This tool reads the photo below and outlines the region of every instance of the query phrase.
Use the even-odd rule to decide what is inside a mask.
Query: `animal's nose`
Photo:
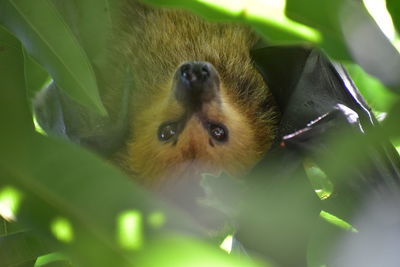
[[[194,85],[195,83],[200,84],[204,82],[210,77],[210,73],[211,69],[208,63],[204,62],[188,62],[183,64],[180,68],[181,78],[183,81],[191,84]]]
[[[219,90],[219,77],[217,72],[211,63],[202,61],[189,61],[182,64],[176,71],[174,91],[176,99],[188,108],[195,109],[200,108],[203,103],[208,102],[215,98]]]

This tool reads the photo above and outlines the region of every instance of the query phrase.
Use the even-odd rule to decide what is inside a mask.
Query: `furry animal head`
[[[198,176],[202,173],[212,173],[217,174],[223,170],[235,176],[243,174],[251,168],[268,148],[274,137],[277,117],[271,96],[262,78],[253,65],[248,52],[258,39],[247,27],[230,24],[217,24],[205,21],[195,16],[182,11],[153,9],[136,4],[130,4],[124,24],[128,25],[121,34],[123,42],[118,51],[123,51],[121,57],[127,59],[129,64],[135,75],[135,90],[132,97],[131,135],[125,151],[119,155],[119,163],[129,172],[133,173],[144,183],[156,187],[166,181],[188,177]]]

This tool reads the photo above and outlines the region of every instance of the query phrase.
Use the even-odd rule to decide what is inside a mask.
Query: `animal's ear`
[[[44,131],[48,134],[70,140],[80,145],[87,147],[92,150],[105,156],[110,155],[122,146],[128,132],[129,96],[132,85],[132,81],[126,81],[123,87],[121,97],[117,103],[112,103],[118,107],[118,114],[112,117],[104,116],[104,117],[81,105],[69,97],[61,90],[57,86],[54,82],[47,88],[38,94],[33,103],[34,111],[37,121]]]

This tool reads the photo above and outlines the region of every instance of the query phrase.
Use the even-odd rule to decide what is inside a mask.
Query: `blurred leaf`
[[[167,209],[157,204],[152,195],[147,194],[119,172],[90,153],[76,146],[57,140],[53,140],[39,135],[31,136],[31,142],[24,153],[30,155],[29,160],[12,162],[5,156],[6,151],[0,151],[0,170],[3,183],[13,184],[24,193],[23,200],[17,218],[23,223],[41,231],[47,238],[51,238],[50,226],[56,217],[62,216],[69,220],[74,237],[71,247],[66,247],[76,261],[86,266],[91,264],[95,266],[125,266],[131,263],[122,245],[117,242],[117,227],[118,215],[127,210],[139,210],[143,215],[150,214],[155,210],[163,210],[165,213]],[[194,223],[187,219],[181,220],[181,215],[168,209],[166,223],[166,227],[156,230],[146,223],[142,230],[145,241],[157,237],[157,233],[171,229],[187,229],[193,232],[197,231]],[[81,255],[81,250],[85,250],[85,254]]]
[[[213,0],[189,1],[175,0],[170,1],[156,0],[145,0],[147,3],[185,8],[208,19],[215,20],[232,20],[245,22],[251,25],[262,35],[268,40],[276,42],[302,42],[307,41],[313,43],[320,43],[320,33],[314,29],[296,22],[286,17],[283,11],[284,2],[274,0],[264,1],[260,0],[246,1],[237,0],[233,1],[227,0],[221,0],[217,1]]]
[[[19,266],[24,263],[31,264],[27,266],[32,266],[37,257],[45,254],[50,252],[51,250],[49,245],[30,232],[21,232],[13,234],[4,236],[0,236],[0,266]]]
[[[40,239],[35,235],[31,232],[18,232],[10,235],[0,236],[0,266],[25,267],[33,267],[36,260],[39,256],[51,251],[49,244]]]
[[[374,111],[384,112],[388,112],[391,108],[395,102],[399,100],[399,96],[389,90],[376,78],[366,73],[359,65],[352,63],[346,63],[345,66],[357,87],[359,89],[363,96]]]
[[[304,158],[303,163],[304,169],[312,185],[314,190],[320,199],[322,200],[326,199],[331,196],[331,195],[333,191],[333,185],[332,183],[323,170],[321,170],[317,164],[310,158]]]
[[[228,216],[228,218],[233,218],[237,215],[239,206],[245,189],[245,184],[243,180],[239,180],[233,177],[226,173],[223,173],[218,176],[206,173],[202,175],[201,185],[204,189],[205,194],[203,198],[199,199],[201,204],[215,208]]]
[[[26,231],[27,229],[27,228],[16,222],[9,222],[0,216],[0,236],[4,235],[13,234],[19,232]]]
[[[41,66],[30,56],[27,53],[24,48],[23,52],[24,58],[24,68],[26,88],[28,96],[28,101],[29,101],[34,98],[36,94],[39,90],[43,89],[45,85],[49,82],[51,78],[47,72],[48,71],[44,70],[42,66]]]
[[[343,60],[351,58],[372,75],[379,78],[385,85],[394,90],[398,91],[400,87],[400,78],[397,71],[400,67],[400,55],[391,43],[382,32],[367,11],[361,1],[339,0],[328,0],[324,1],[312,0],[296,1],[298,0],[288,0],[286,10],[289,17],[316,29],[320,30],[323,37],[323,41],[321,47],[329,54],[335,58]]]
[[[16,216],[15,215],[18,210],[20,206],[22,196],[20,192],[14,188],[10,186],[0,187],[0,216],[1,216],[6,220],[11,221],[15,221]]]
[[[353,61],[357,63],[368,73],[378,78],[383,84],[397,93],[400,93],[400,77],[397,70],[400,69],[400,55],[394,45],[385,35],[372,17],[363,5],[359,2],[347,0],[340,17],[340,24],[348,49],[352,55]]]
[[[400,56],[390,42],[386,38],[361,3],[347,0],[329,0],[325,1],[311,0],[300,1],[294,0],[287,0],[285,15],[283,1],[243,1],[239,0],[233,1],[220,0],[216,1],[207,0],[193,1],[174,0],[170,1],[156,0],[145,0],[150,3],[155,4],[186,8],[209,19],[218,20],[234,20],[249,23],[266,39],[279,44],[291,42],[301,43],[305,41],[319,46],[335,59],[346,60],[353,58],[367,71],[381,80],[388,86],[396,91],[400,86],[400,82],[396,70],[400,68]],[[367,41],[370,46],[364,46]]]
[[[120,2],[120,0],[95,0],[75,1],[51,0],[57,8],[64,20],[66,22],[80,44],[84,49],[96,70],[104,70],[107,59],[107,42],[110,38],[110,30],[112,29],[114,13]]]
[[[392,106],[385,119],[382,123],[383,128],[385,132],[395,146],[399,147],[400,145],[400,126],[398,118],[399,118],[400,114],[400,100],[396,100],[398,101]]]
[[[91,153],[69,143],[48,138],[35,133],[25,94],[24,63],[21,46],[15,38],[0,27],[0,75],[2,96],[0,100],[0,121],[2,128],[0,142],[0,186],[14,186],[21,194],[21,203],[16,211],[17,221],[38,231],[47,239],[53,241],[52,249],[63,247],[73,260],[84,266],[123,266],[130,265],[132,261],[127,253],[117,241],[117,227],[118,215],[127,210],[139,210],[145,217],[155,211],[165,213],[165,227],[155,229],[147,224],[142,227],[143,235],[146,241],[158,236],[158,233],[170,229],[185,230],[202,236],[195,223],[176,212],[157,202],[152,194],[147,193],[114,168]],[[70,246],[56,241],[50,227],[54,220],[60,216],[69,221],[74,238]]]
[[[306,266],[306,253],[310,234],[314,229],[314,225],[320,211],[320,201],[313,190],[306,176],[303,172],[300,160],[293,157],[287,152],[282,159],[278,154],[268,158],[264,165],[251,174],[248,178],[250,183],[242,205],[239,224],[240,228],[236,236],[239,241],[250,251],[255,251],[260,255],[270,258],[280,266]],[[267,179],[272,176],[274,179]]]
[[[308,267],[327,267],[327,264],[332,256],[332,252],[336,249],[337,245],[337,241],[343,238],[344,234],[349,235],[354,235],[354,232],[349,232],[344,229],[333,224],[327,221],[320,216],[317,223],[314,228],[314,230],[310,237],[308,253],[307,258]]]
[[[400,4],[398,0],[386,0],[386,5],[388,10],[391,15],[393,22],[394,25],[398,33],[399,31],[400,33]]]
[[[33,129],[32,116],[29,109],[25,92],[24,63],[22,48],[18,40],[2,27],[0,27],[0,90],[3,94],[0,98],[0,125],[2,125],[0,144],[0,160],[6,158],[13,161],[17,161],[26,157],[23,151],[28,143],[27,136],[33,133]],[[25,240],[23,234],[15,234],[2,237],[0,243],[0,266],[33,266],[34,260],[41,250],[40,246],[29,238]],[[5,234],[15,231],[15,225],[2,220],[2,226]],[[0,185],[4,185],[6,178],[0,169]],[[7,201],[1,204],[3,205],[11,204]],[[13,207],[7,207],[10,211]],[[7,208],[3,206],[3,211]],[[24,247],[23,243],[27,244]]]
[[[341,27],[341,21],[343,14],[347,7],[347,0],[327,0],[323,1],[313,0],[305,0],[301,1],[293,0],[287,0],[286,10],[286,14],[291,18],[319,30],[323,36],[323,40],[321,47],[333,57],[339,59],[350,59],[351,57],[347,49]],[[359,8],[363,8],[363,6],[359,4]]]
[[[7,221],[3,218],[0,216],[0,236],[8,234],[7,227]]]
[[[136,262],[138,266],[156,267],[160,266],[167,267],[199,267],[203,266],[214,267],[254,267],[258,266],[271,267],[274,266],[265,262],[262,264],[256,261],[234,255],[229,255],[221,249],[217,248],[213,248],[202,242],[189,238],[180,237],[175,235],[164,237],[157,241],[150,244],[143,252],[139,254]]]
[[[34,259],[33,261],[30,261],[22,263],[17,265],[13,265],[12,267],[33,267],[34,263]]]
[[[323,219],[329,223],[334,225],[345,230],[350,231],[354,233],[357,233],[358,231],[352,225],[345,221],[341,219],[336,216],[325,211],[321,211],[320,216]]]
[[[53,261],[42,265],[35,265],[35,267],[37,266],[44,267],[73,267],[73,266],[69,261],[61,260],[55,260],[57,261]]]
[[[340,59],[346,59],[351,58],[343,41],[343,35],[341,32],[339,21],[339,16],[341,13],[341,9],[345,0],[328,0],[324,1],[310,0],[299,1],[295,0],[287,0],[286,9],[286,14],[290,18],[314,28],[321,32],[323,39],[321,45],[331,56]]]
[[[352,59],[345,42],[345,37],[341,25],[342,18],[347,15],[346,13],[349,9],[348,0],[327,0],[323,1],[313,0],[306,0],[302,1],[292,0],[287,0],[286,13],[289,17],[301,23],[303,23],[320,31],[323,37],[323,41],[321,47],[331,56],[337,59]],[[356,7],[358,13],[362,8],[365,12],[365,9],[361,3]],[[367,23],[374,23],[372,17]]]
[[[0,25],[0,90],[3,94],[0,98],[0,125],[2,125],[0,144],[1,150],[4,151],[11,147],[13,151],[16,155],[21,147],[23,149],[26,142],[26,136],[33,132],[34,129],[32,121],[32,116],[27,104],[27,99],[25,93],[24,62],[21,45],[18,40],[2,27]],[[11,144],[10,140],[17,140],[19,141],[12,146]]]
[[[0,21],[10,29],[21,41],[29,53],[35,57],[49,72],[60,87],[75,100],[84,105],[92,108],[103,115],[106,113],[99,96],[96,82],[92,67],[83,49],[77,42],[71,31],[62,19],[57,10],[49,0],[39,0],[35,1],[23,0],[5,0],[0,2]]]
[[[56,252],[48,254],[38,257],[35,263],[34,267],[72,267],[72,264],[71,264],[66,256],[60,253]]]

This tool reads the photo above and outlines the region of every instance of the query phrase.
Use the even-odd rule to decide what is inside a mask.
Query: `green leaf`
[[[48,254],[38,257],[38,258],[35,263],[35,267],[72,267],[72,266],[67,257],[61,253],[55,252],[53,253]]]
[[[47,72],[43,67],[38,64],[31,56],[29,56],[25,50],[23,50],[24,60],[24,68],[26,88],[28,96],[28,101],[31,101],[35,97],[36,93],[45,87],[51,80],[51,78]]]
[[[346,63],[345,66],[356,85],[359,90],[367,102],[371,107],[375,111],[382,112],[386,112],[390,111],[391,107],[399,100],[399,96],[389,90],[376,78],[366,73],[359,65],[352,63]]]
[[[319,168],[319,167],[313,160],[309,158],[305,158],[303,161],[303,166],[306,174],[314,190],[318,196],[321,200],[324,200],[330,197],[333,191],[333,185],[332,183],[323,170]]]
[[[84,266],[126,266],[132,263],[128,252],[118,241],[119,216],[129,211],[140,212],[146,222],[140,229],[146,242],[157,237],[159,232],[168,231],[168,229],[185,229],[192,233],[203,234],[190,219],[184,219],[180,213],[157,202],[152,194],[146,192],[119,171],[88,151],[64,141],[51,139],[35,133],[25,94],[24,63],[21,46],[17,40],[4,29],[0,28],[0,87],[2,95],[0,99],[0,121],[2,128],[0,142],[0,192],[11,187],[13,192],[18,192],[19,205],[9,204],[18,222],[39,231],[46,240],[52,241],[52,249],[64,248],[74,261]],[[156,228],[148,224],[147,215],[162,211],[165,217],[165,227]],[[69,238],[65,238],[66,228],[70,231]],[[4,212],[3,207],[0,212]]]
[[[113,18],[119,2],[118,0],[95,0],[75,1],[53,0],[52,1],[58,10],[80,44],[86,52],[93,66],[97,76],[106,74],[105,71],[109,57],[108,56],[107,43],[110,39],[111,30],[113,25]],[[100,74],[96,72],[100,70]]]
[[[221,249],[213,248],[204,243],[194,239],[175,235],[175,236],[169,235],[151,243],[143,252],[139,254],[136,260],[137,266],[157,267],[159,266],[168,267],[206,266],[211,267],[254,267],[261,266],[270,267],[276,266],[266,262],[261,263],[253,259],[249,260],[244,257],[240,257],[236,255],[229,255]]]
[[[208,19],[217,20],[233,20],[248,23],[254,28],[267,40],[273,43],[281,44],[292,43],[302,43],[307,42],[321,47],[331,56],[337,59],[350,59],[351,57],[348,47],[349,43],[344,36],[341,22],[344,17],[351,17],[351,12],[355,11],[361,14],[367,10],[360,4],[349,6],[346,0],[330,0],[326,1],[310,0],[301,1],[293,0],[287,0],[285,9],[285,1],[267,0],[263,1],[259,0],[248,1],[208,0],[192,1],[172,0],[168,1],[158,0],[146,0],[146,2],[159,5],[185,8]],[[371,26],[375,23],[372,18],[367,16],[365,22]]]
[[[350,231],[354,233],[356,233],[359,231],[350,224],[344,220],[338,217],[323,210],[322,210],[320,214],[320,217],[326,221],[332,224],[345,230]]]
[[[382,123],[383,128],[385,132],[392,142],[397,148],[399,151],[400,143],[400,126],[398,122],[398,119],[400,115],[400,102],[398,99],[397,102],[392,106],[385,119]]]
[[[193,232],[201,233],[196,230],[196,224],[187,219],[180,219],[182,215],[157,203],[154,196],[144,191],[121,173],[90,153],[78,147],[59,140],[54,140],[38,135],[30,136],[30,142],[24,153],[31,156],[17,160],[8,158],[8,151],[0,151],[0,175],[4,178],[0,183],[13,186],[22,192],[22,202],[16,214],[18,220],[28,226],[40,231],[46,238],[55,239],[62,243],[74,260],[85,266],[91,265],[96,266],[126,266],[132,263],[123,244],[119,243],[118,236],[119,217],[129,211],[134,211],[143,215],[146,223],[140,229],[145,241],[156,238],[159,233],[171,229],[189,229]],[[165,213],[166,221],[168,228],[155,229],[149,225],[147,215],[159,211]],[[65,229],[67,225],[71,237],[65,238]],[[57,225],[61,220],[63,223],[62,227]],[[81,250],[85,250],[85,255],[81,255]]]
[[[12,146],[10,140],[18,140],[19,142],[12,148],[17,154],[18,149],[24,147],[25,136],[30,133],[32,133],[34,129],[32,120],[32,116],[27,104],[27,100],[25,92],[24,62],[21,45],[18,40],[2,27],[0,25],[0,90],[1,94],[0,101],[0,121],[2,138],[0,138],[0,144],[1,150],[6,150],[6,148]]]
[[[350,59],[346,46],[343,41],[343,35],[341,31],[339,18],[343,4],[345,0],[330,0],[326,1],[308,0],[301,1],[293,0],[287,0],[286,9],[286,13],[288,17],[294,19],[294,20],[319,30],[323,36],[323,40],[321,46],[333,57],[341,59]]]
[[[329,54],[337,59],[346,60],[351,59],[359,64],[368,73],[378,78],[388,87],[394,90],[398,93],[400,89],[400,79],[397,71],[400,67],[400,55],[393,45],[386,37],[370,15],[361,1],[337,0],[328,0],[324,1],[314,0],[306,0],[302,1],[292,0],[288,0],[286,10],[289,17],[316,29],[320,30],[323,36],[323,40],[321,47]]]
[[[60,87],[75,100],[84,105],[92,108],[104,116],[106,113],[99,96],[94,72],[85,52],[79,44],[53,4],[48,0],[39,0],[35,1],[23,0],[5,0],[0,3],[0,22],[7,26],[20,40],[28,52],[42,65],[46,68]]]
[[[305,25],[296,22],[286,17],[282,5],[283,1],[269,0],[240,1],[218,0],[219,1],[211,0],[191,1],[173,0],[169,1],[157,0],[146,0],[147,3],[169,6],[185,8],[208,19],[215,20],[232,20],[244,22],[251,25],[264,37],[268,40],[276,42],[303,42],[305,41],[317,44],[322,40],[318,31]]]
[[[40,256],[49,253],[51,250],[49,245],[31,232],[22,232],[4,236],[0,236],[0,266],[20,266],[21,264],[28,263],[26,264],[32,263]],[[34,266],[31,264],[27,266]]]
[[[0,27],[0,91],[2,95],[0,98],[0,115],[1,135],[0,142],[1,152],[0,159],[7,158],[14,160],[18,160],[25,157],[24,151],[28,142],[27,138],[34,130],[32,120],[32,116],[29,109],[25,92],[24,63],[22,48],[18,40],[2,27]],[[37,249],[41,248],[33,244],[28,240],[24,240],[19,234],[0,238],[0,266],[33,266],[34,257],[27,257]],[[1,199],[1,207],[0,212],[4,217],[5,208],[5,204],[9,203],[9,212],[13,212],[17,205],[13,206],[10,199],[2,194]],[[4,230],[4,234],[14,231],[14,226],[10,227],[12,224],[1,219],[1,226]],[[0,185],[7,178],[0,174]],[[20,243],[26,243],[25,247]],[[19,251],[20,247],[24,251]]]
[[[392,18],[393,22],[394,25],[398,33],[399,31],[400,33],[400,4],[398,0],[386,0],[386,5],[389,12]]]
[[[332,251],[336,251],[338,247],[338,240],[345,237],[350,238],[354,237],[358,234],[354,231],[348,231],[354,229],[354,228],[339,227],[328,219],[323,218],[322,211],[314,227],[313,232],[310,237],[309,245],[308,249],[307,258],[308,266],[313,267],[328,267],[332,257]]]
[[[199,199],[199,202],[203,205],[209,206],[215,208],[221,212],[229,216],[230,219],[237,215],[240,204],[241,197],[243,193],[246,188],[244,181],[236,179],[230,176],[226,173],[223,173],[218,176],[215,176],[211,174],[204,173],[202,176],[201,185],[204,189],[205,194],[203,198]]]

